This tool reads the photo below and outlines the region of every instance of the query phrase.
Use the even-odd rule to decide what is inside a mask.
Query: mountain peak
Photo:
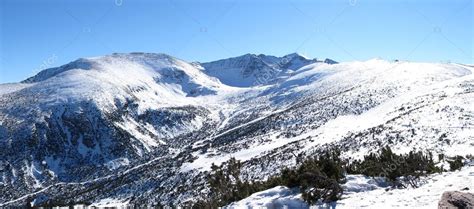
[[[327,64],[338,64],[338,62],[328,58],[326,58],[323,62]]]
[[[285,77],[289,71],[293,71],[310,64],[317,62],[317,59],[310,59],[296,52],[280,57],[262,54],[257,55],[253,54],[246,54],[236,57],[229,58],[201,64],[207,73],[207,74],[217,78],[223,83],[230,86],[247,87],[258,85],[265,85],[273,83],[280,78]],[[335,63],[334,61],[329,63]]]
[[[48,68],[41,71],[35,75],[21,82],[24,83],[33,83],[43,81],[47,79],[55,76],[66,71],[77,69],[85,70],[89,70],[95,67],[100,63],[108,62],[116,60],[128,60],[136,62],[150,64],[156,61],[165,61],[169,63],[175,63],[179,61],[179,59],[167,54],[161,53],[130,52],[132,53],[114,53],[107,55],[85,58],[80,58],[76,60],[58,67]]]
[[[297,57],[303,58],[309,60],[311,59],[306,56],[296,52],[293,53],[291,53],[284,56],[281,58],[292,58],[290,59]]]

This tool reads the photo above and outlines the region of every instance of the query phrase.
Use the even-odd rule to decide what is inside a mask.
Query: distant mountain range
[[[378,59],[341,63],[328,59],[322,60],[310,59],[298,54],[290,54],[282,57],[250,54],[206,63],[188,62],[165,54],[139,53],[117,54],[98,57],[82,58],[60,67],[46,69],[20,83],[0,84],[0,206],[40,205],[49,204],[59,205],[79,203],[92,203],[107,199],[138,204],[184,204],[195,200],[208,192],[204,177],[212,163],[219,164],[233,157],[243,161],[243,177],[258,181],[278,172],[285,166],[294,166],[296,156],[309,156],[328,146],[335,146],[343,151],[344,157],[354,159],[388,145],[396,152],[403,153],[422,148],[447,155],[471,154],[474,147],[474,85],[473,66],[460,64],[418,63],[402,61],[392,62]]]

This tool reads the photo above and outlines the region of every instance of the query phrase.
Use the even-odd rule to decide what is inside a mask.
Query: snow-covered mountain
[[[164,54],[153,54],[133,53],[131,54],[114,54],[109,56],[81,59],[60,67],[47,69],[19,84],[10,84],[4,87],[14,90],[3,91],[0,100],[0,126],[1,156],[3,168],[9,168],[2,170],[3,182],[13,186],[24,179],[25,188],[38,188],[50,181],[74,181],[100,173],[95,171],[107,170],[119,163],[128,163],[130,159],[138,159],[150,152],[167,148],[168,141],[177,136],[188,134],[203,128],[217,118],[209,110],[201,105],[207,95],[213,95],[220,91],[232,90],[223,85],[219,81],[204,74],[198,69],[183,61]],[[75,172],[84,169],[92,172]]]
[[[387,144],[400,153],[421,148],[448,155],[471,154],[474,147],[473,119],[474,115],[474,67],[460,64],[393,62],[376,59],[360,62],[337,63],[329,59],[320,61],[293,54],[280,57],[252,54],[206,63],[190,63],[165,54],[131,53],[80,59],[60,67],[47,69],[20,83],[0,85],[0,206],[25,204],[32,201],[36,204],[94,203],[105,199],[140,204],[186,204],[207,193],[204,176],[212,163],[222,163],[232,157],[243,161],[243,177],[255,180],[264,179],[277,172],[284,166],[294,166],[296,156],[309,156],[328,146],[340,147],[347,158],[357,158]]]
[[[201,64],[207,75],[218,78],[221,82],[230,86],[241,87],[248,87],[273,83],[288,77],[290,75],[296,70],[306,65],[318,62],[321,62],[315,59],[309,59],[296,53],[292,53],[281,57],[270,56],[261,54],[260,55],[248,54],[242,56],[205,63]],[[330,64],[334,64],[337,62],[331,61],[325,60]]]

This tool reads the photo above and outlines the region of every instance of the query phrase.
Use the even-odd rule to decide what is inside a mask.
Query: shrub
[[[413,187],[417,187],[417,184],[420,177],[424,175],[442,171],[443,170],[435,165],[431,152],[424,153],[420,151],[412,151],[407,154],[399,155],[393,153],[390,147],[386,146],[376,153],[372,153],[365,156],[363,160],[357,160],[348,165],[347,173],[356,174],[361,174],[373,177],[385,177],[397,185],[406,186],[407,183]],[[399,177],[404,177],[401,182]]]
[[[391,148],[387,146],[382,148],[377,152],[364,156],[363,160],[354,160],[351,164],[340,159],[341,152],[337,149],[331,149],[324,151],[320,154],[303,160],[299,166],[292,168],[284,168],[279,174],[269,178],[265,181],[257,182],[252,182],[240,179],[241,162],[233,158],[219,166],[213,164],[210,172],[208,176],[208,182],[210,189],[210,199],[197,202],[195,207],[215,208],[226,205],[232,202],[240,200],[256,192],[262,191],[277,186],[282,185],[292,188],[299,188],[302,194],[302,198],[310,205],[320,202],[326,203],[336,201],[340,199],[344,189],[339,185],[344,182],[345,177],[345,173],[356,174],[362,174],[373,177],[380,176],[384,177],[398,185],[405,187],[409,185],[417,187],[420,176],[442,171],[442,169],[435,166],[431,152],[412,151],[403,155],[398,155],[392,152]],[[462,157],[453,160],[450,168],[458,168],[462,163]]]
[[[449,163],[450,167],[450,171],[454,171],[459,169],[463,166],[463,162],[464,158],[463,157],[458,155],[459,156],[455,156],[453,159],[446,161]]]

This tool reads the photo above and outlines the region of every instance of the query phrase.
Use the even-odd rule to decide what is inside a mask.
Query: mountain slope
[[[99,176],[117,166],[126,165],[153,151],[163,155],[169,152],[168,140],[203,128],[214,120],[212,111],[200,105],[205,102],[196,96],[213,95],[228,88],[215,79],[211,78],[184,61],[162,54],[136,54],[120,54],[79,60],[61,67],[46,70],[20,84],[0,97],[0,133],[2,168],[3,183],[21,190],[28,190],[59,181],[74,181],[90,177]]]
[[[446,126],[466,127],[463,129],[455,129],[454,134],[463,131],[468,131],[472,120],[471,104],[472,88],[468,85],[473,83],[472,69],[457,66],[436,64],[401,63],[396,64],[378,60],[371,60],[366,62],[335,65],[316,64],[302,69],[300,73],[268,90],[264,91],[264,95],[269,95],[273,101],[290,100],[294,102],[290,106],[268,115],[217,137],[213,139],[212,144],[215,148],[212,154],[200,155],[195,165],[185,165],[194,168],[206,165],[209,169],[209,163],[214,161],[223,162],[231,156],[245,160],[255,157],[249,163],[254,174],[258,174],[254,169],[263,170],[260,172],[273,172],[271,168],[266,167],[261,168],[260,164],[271,165],[275,169],[289,161],[275,159],[283,159],[290,158],[289,162],[294,163],[294,155],[300,153],[310,155],[312,150],[326,144],[341,140],[348,134],[347,141],[355,145],[347,152],[363,148],[360,152],[365,153],[390,141],[384,133],[380,133],[379,139],[384,143],[375,143],[375,147],[369,147],[358,141],[354,141],[364,129],[375,128],[399,117],[417,117],[413,119],[404,119],[416,123],[420,120],[408,107],[414,104],[406,103],[429,98],[434,102],[446,97],[438,91],[448,85],[454,85],[449,98],[457,102],[449,104],[446,115],[440,111],[436,112],[439,108],[437,104],[430,106],[430,101],[425,101],[425,110],[433,110],[428,113],[431,117],[438,117],[438,123],[434,125],[423,120],[423,123],[434,128],[442,129]],[[451,140],[461,142],[456,146],[459,154],[469,154],[469,150],[464,145],[472,146],[472,134],[467,133],[468,139],[461,135]],[[440,135],[432,134],[428,137],[422,140],[428,144],[438,139]],[[403,144],[398,145],[405,148],[403,152],[418,147],[416,143]],[[461,108],[465,110],[465,118],[451,122],[454,115],[460,115]],[[399,131],[406,129],[403,124],[398,127]],[[386,131],[395,134],[395,130],[387,128]],[[425,71],[414,73],[420,69],[430,69]],[[407,109],[403,111],[399,110],[403,105]],[[208,160],[207,155],[213,157]],[[447,148],[448,144],[441,146]]]

